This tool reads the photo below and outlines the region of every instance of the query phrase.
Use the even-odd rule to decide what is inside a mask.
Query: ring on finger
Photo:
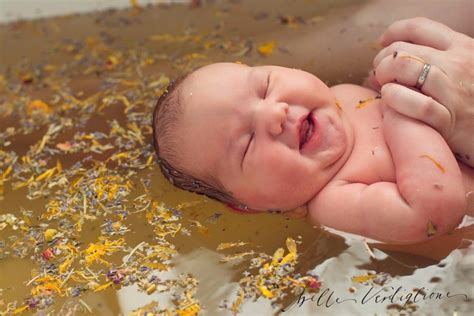
[[[420,73],[415,86],[416,89],[421,90],[422,87],[424,83],[425,82],[431,67],[432,66],[428,63],[425,63]]]

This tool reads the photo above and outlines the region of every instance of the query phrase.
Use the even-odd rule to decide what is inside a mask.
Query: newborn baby
[[[310,222],[390,243],[408,243],[424,240],[451,230],[459,224],[466,210],[466,192],[474,188],[473,172],[462,166],[463,172],[441,135],[427,125],[399,114],[384,106],[376,92],[360,86],[345,84],[329,88],[312,74],[299,70],[273,66],[250,67],[246,65],[230,63],[218,63],[202,67],[177,81],[158,101],[153,120],[155,146],[161,170],[169,181],[181,188],[212,197],[244,212],[287,212],[303,206]]]

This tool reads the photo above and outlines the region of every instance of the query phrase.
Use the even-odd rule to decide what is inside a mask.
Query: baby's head
[[[179,79],[169,86],[166,93],[158,99],[153,118],[154,141],[161,169],[166,178],[178,187],[217,199],[235,208],[257,211],[271,210],[286,211],[305,205],[326,185],[341,167],[348,150],[347,124],[330,89],[316,77],[304,71],[276,66],[251,67],[246,65],[231,63],[218,63],[205,66]]]

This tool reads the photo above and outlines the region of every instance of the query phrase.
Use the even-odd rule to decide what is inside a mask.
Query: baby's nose
[[[264,107],[264,108],[261,114],[265,127],[271,135],[276,136],[280,135],[283,130],[283,125],[287,119],[288,110],[289,106],[285,103],[275,103]]]

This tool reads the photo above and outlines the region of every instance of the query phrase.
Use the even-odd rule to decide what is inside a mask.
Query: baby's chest
[[[383,119],[380,113],[377,109],[356,109],[350,118],[354,132],[354,145],[352,153],[348,161],[345,166],[344,175],[345,180],[352,182],[361,182],[367,184],[384,181],[395,182],[395,169],[390,151],[385,141],[383,133]]]

